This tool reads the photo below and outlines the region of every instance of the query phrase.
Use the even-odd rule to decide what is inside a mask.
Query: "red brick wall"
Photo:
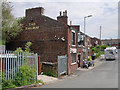
[[[57,19],[58,21],[63,23],[67,25],[68,23],[68,17],[66,16],[58,16]]]
[[[71,57],[70,48],[76,48],[77,50],[77,32],[75,32],[75,46],[72,46],[72,30],[69,30],[68,33],[68,70],[69,68],[68,73],[70,73],[76,70],[78,66],[76,62],[76,64],[72,65],[71,64]],[[77,62],[77,52],[76,55],[76,60],[75,61]]]
[[[18,47],[23,47],[24,49],[25,44],[27,41],[31,41],[33,43],[31,49],[33,51],[38,53],[41,57],[41,61],[53,62],[57,62],[57,56],[59,55],[63,55],[67,54],[67,31],[68,27],[63,24],[60,23],[54,20],[52,20],[49,18],[47,18],[43,16],[40,16],[36,18],[33,18],[33,22],[31,23],[35,23],[37,24],[34,26],[38,26],[41,28],[37,29],[33,30],[34,29],[30,30],[25,30],[25,27],[23,27],[23,31],[17,36],[13,42],[7,44],[7,49],[11,49],[15,50]],[[27,27],[31,27],[33,26],[29,26],[29,22],[30,24],[31,22],[29,17],[28,17],[23,20],[26,20],[22,22],[23,25]],[[65,37],[65,42],[64,42],[60,39],[63,37]]]
[[[31,17],[29,16],[34,16],[43,15],[44,11],[45,10],[41,7],[36,7],[38,8],[26,9],[26,16]]]
[[[21,31],[17,37],[6,45],[8,51],[9,50],[14,50],[18,47],[22,47],[24,49],[25,44],[27,41],[31,41],[33,43],[31,47],[31,50],[39,54],[40,56],[40,61],[43,62],[48,62],[57,63],[57,56],[66,55],[67,53],[68,59],[68,74],[73,71],[77,68],[77,64],[71,65],[71,61],[70,48],[76,48],[77,50],[77,33],[75,33],[76,38],[75,36],[76,42],[75,40],[76,46],[72,46],[72,32],[67,25],[66,26],[67,22],[67,16],[62,16],[66,18],[60,19],[63,21],[58,20],[58,21],[42,15],[38,15],[38,16],[31,14],[32,15],[27,15],[27,17],[22,20],[21,24],[23,27],[23,31]],[[37,8],[34,12],[39,14],[38,10]],[[62,41],[61,38],[64,37],[65,39],[65,41]],[[75,26],[75,29],[79,29],[79,27],[77,26]],[[76,63],[77,61],[77,52],[76,54]],[[29,30],[26,30],[26,28],[27,26],[27,29],[30,28]],[[65,24],[60,22],[65,22],[66,24]],[[32,12],[31,10],[30,13]],[[34,28],[37,27],[39,28]],[[29,13],[28,11],[27,13]],[[32,18],[32,22],[31,20]]]

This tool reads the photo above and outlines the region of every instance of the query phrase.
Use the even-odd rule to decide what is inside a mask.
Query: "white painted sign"
[[[70,53],[77,53],[77,49],[75,48],[70,48]]]

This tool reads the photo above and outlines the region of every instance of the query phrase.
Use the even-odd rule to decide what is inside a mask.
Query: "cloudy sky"
[[[107,0],[85,0],[84,2],[80,0],[71,0],[67,1],[63,0],[60,1],[50,0],[31,0],[28,2],[25,0],[16,1],[12,0],[8,0],[11,1],[12,1],[13,9],[13,13],[15,16],[16,17],[20,17],[25,16],[25,9],[37,7],[43,7],[45,9],[44,14],[45,15],[50,17],[54,19],[58,16],[60,11],[62,11],[67,10],[68,18],[68,25],[71,20],[72,22],[72,24],[75,25],[80,25],[81,28],[80,28],[83,33],[84,29],[84,17],[90,15],[92,15],[92,17],[86,18],[86,32],[89,36],[94,37],[100,38],[100,26],[102,26],[101,31],[102,29],[102,39],[105,39],[118,38],[118,1],[116,0],[112,0],[111,2]]]

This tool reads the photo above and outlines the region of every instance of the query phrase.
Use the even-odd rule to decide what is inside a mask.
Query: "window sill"
[[[78,45],[78,47],[85,47],[82,45]]]
[[[77,62],[76,62],[72,63],[70,64],[73,65],[77,64]]]
[[[77,45],[72,45],[74,47]]]

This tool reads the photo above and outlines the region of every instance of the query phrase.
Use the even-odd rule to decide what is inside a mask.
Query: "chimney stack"
[[[66,9],[63,13],[63,16],[60,10],[60,16],[57,17],[57,19],[58,21],[63,23],[67,25],[68,25],[68,21],[67,11]]]
[[[37,8],[26,9],[26,17],[27,17],[31,16],[29,17],[33,16],[32,17],[36,16],[40,16],[44,14],[44,8],[42,7],[35,7]]]
[[[70,21],[70,27],[72,25],[72,21]]]

